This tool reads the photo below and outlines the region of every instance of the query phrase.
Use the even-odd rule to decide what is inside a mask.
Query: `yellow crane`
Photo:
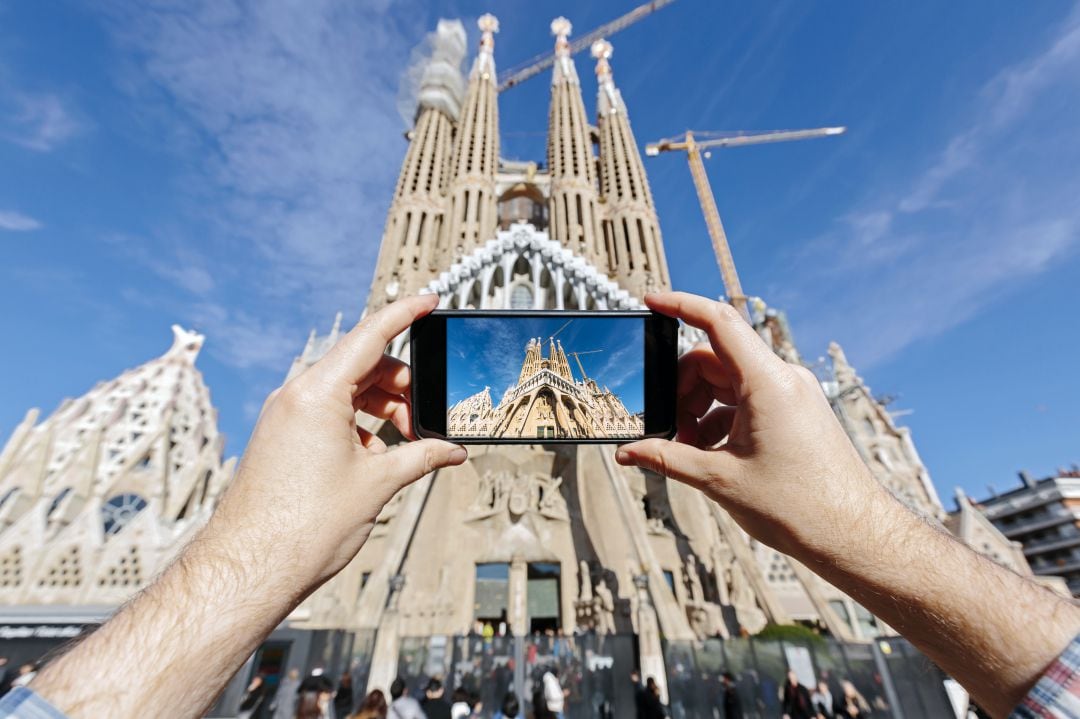
[[[655,156],[668,151],[686,151],[693,180],[719,266],[727,297],[731,303],[749,323],[750,319],[746,297],[743,293],[729,245],[702,160],[703,150],[706,158],[711,157],[711,148],[730,147],[816,138],[844,134],[846,127],[826,127],[816,129],[751,133],[710,133],[686,131],[684,135],[647,144],[645,150],[646,156]]]
[[[582,376],[582,381],[588,378],[587,377],[580,359],[579,355],[598,353],[605,351],[601,349],[599,350],[593,350],[578,352],[571,352],[567,353],[575,358]]]
[[[589,47],[597,40],[609,37],[671,3],[675,0],[652,0],[634,8],[623,15],[593,30],[570,43],[570,54],[575,54]],[[502,92],[540,73],[554,64],[556,55],[548,50],[517,66],[498,74],[498,91]]]

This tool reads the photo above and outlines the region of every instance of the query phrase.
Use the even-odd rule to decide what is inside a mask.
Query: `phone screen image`
[[[446,436],[451,439],[483,438],[588,440],[643,437],[645,432],[645,322],[642,317],[558,316],[499,317],[487,316],[446,318]]]

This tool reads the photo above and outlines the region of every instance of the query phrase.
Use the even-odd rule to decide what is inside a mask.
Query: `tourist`
[[[18,669],[18,674],[12,682],[12,687],[20,687],[27,686],[34,678],[37,672],[34,663],[25,663]]]
[[[472,709],[469,692],[462,687],[457,687],[452,696],[451,715],[451,719],[466,719],[472,715]]]
[[[841,681],[842,694],[834,700],[834,713],[837,719],[864,719],[870,716],[869,706],[865,700],[850,681]]]
[[[294,719],[296,712],[297,695],[300,687],[299,669],[291,668],[278,687],[271,707],[273,719]]]
[[[722,702],[723,712],[722,719],[743,719],[744,715],[743,713],[741,699],[739,696],[735,682],[735,677],[729,672],[725,671],[722,675]]]
[[[652,438],[619,447],[615,459],[697,487],[722,506],[747,534],[800,561],[905,636],[995,716],[1005,716],[1022,701],[1029,715],[1068,715],[1065,702],[1076,702],[1077,683],[1061,686],[1080,663],[1080,606],[986,559],[907,509],[875,479],[846,435],[812,372],[780,360],[732,306],[682,293],[647,294],[646,305],[703,330],[710,342],[690,350],[680,359],[678,442]],[[196,717],[206,714],[228,681],[299,603],[349,564],[366,540],[383,506],[402,488],[437,469],[466,462],[466,449],[434,438],[413,441],[388,449],[381,439],[358,427],[355,406],[394,425],[404,437],[412,439],[408,367],[384,351],[389,342],[437,305],[435,295],[401,299],[369,315],[314,364],[268,397],[241,463],[209,521],[169,567],[95,631],[45,666],[29,684],[0,699],[0,715],[15,719],[68,712],[119,719],[147,716]],[[424,716],[401,682],[402,713],[396,719]],[[281,542],[282,537],[302,537],[304,542]]]
[[[353,719],[387,719],[388,713],[388,706],[384,695],[381,690],[375,689],[368,693],[362,702]]]
[[[399,676],[391,684],[390,692],[392,701],[388,710],[388,719],[426,719],[424,712],[416,699],[408,695],[408,688],[404,679]]]
[[[257,674],[250,682],[243,697],[239,708],[238,719],[250,719],[258,715],[265,698],[267,688],[265,682],[264,678],[261,674]]]
[[[532,702],[533,710],[532,719],[555,719],[555,714],[548,709],[545,697],[543,683],[541,682],[536,684],[532,694]]]
[[[334,710],[336,719],[343,719],[349,716],[353,711],[355,700],[353,692],[351,675],[346,671],[341,677],[338,688],[334,696],[333,701]]]
[[[784,719],[813,719],[814,710],[809,690],[799,683],[797,674],[793,670],[789,670],[782,692],[782,709]]]
[[[434,677],[429,680],[425,690],[425,696],[421,703],[422,708],[428,719],[451,719],[451,705],[443,698],[445,691],[442,681]]]
[[[0,697],[9,690],[11,683],[10,670],[8,666],[8,658],[5,656],[0,656]]]
[[[815,691],[811,696],[811,701],[818,719],[832,719],[833,713],[833,698],[826,681],[820,680]]]
[[[644,697],[645,687],[641,680],[639,672],[636,669],[631,671],[630,678],[633,686],[634,698],[634,703],[636,716],[640,719],[644,716]]]
[[[500,708],[494,715],[492,719],[518,719],[520,712],[520,705],[516,694],[512,691],[506,693]]]
[[[332,693],[327,691],[304,691],[298,696],[296,712],[296,719],[335,719],[331,716],[332,708]]]
[[[559,670],[556,665],[550,665],[545,671],[542,676],[542,682],[544,701],[547,709],[558,719],[563,719],[564,702],[569,691],[562,687],[558,677]]]
[[[660,695],[660,689],[654,678],[651,676],[647,678],[645,689],[642,696],[642,711],[639,715],[640,719],[664,719],[667,715],[665,708]]]

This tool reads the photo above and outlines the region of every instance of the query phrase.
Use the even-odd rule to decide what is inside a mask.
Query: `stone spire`
[[[597,208],[596,168],[589,127],[581,93],[580,83],[567,39],[572,29],[571,22],[560,16],[552,22],[551,29],[556,38],[555,49],[556,60],[553,71],[549,117],[547,157],[551,179],[550,210],[550,231],[552,238],[591,261],[602,260],[603,254]]]
[[[445,192],[448,184],[454,127],[461,105],[464,82],[459,68],[465,53],[466,42],[465,31],[460,22],[441,20],[434,35],[432,56],[422,76],[415,126],[407,135],[409,144],[388,215],[367,307],[371,312],[394,300],[414,293],[435,275],[444,263],[438,253],[438,242],[445,219]]]
[[[633,295],[640,298],[648,291],[671,289],[662,237],[647,177],[620,92],[615,86],[609,61],[613,50],[611,43],[602,39],[594,43],[591,50],[597,60],[596,71],[599,88],[597,107],[600,144],[600,187],[606,210],[602,225],[606,260],[605,267],[613,278]]]
[[[478,53],[470,73],[462,118],[458,128],[451,169],[451,180],[449,192],[449,212],[442,244],[452,260],[495,237],[497,222],[497,198],[495,194],[495,174],[498,164],[499,149],[497,80],[493,54],[495,34],[499,28],[498,20],[492,14],[484,14],[477,21],[482,34]]]
[[[0,602],[7,604],[120,604],[153,577],[208,518],[224,485],[231,479],[235,459],[222,463],[224,437],[218,433],[216,412],[195,361],[205,339],[201,335],[173,325],[174,343],[163,355],[97,386],[76,400],[65,400],[57,410],[39,423],[39,412],[31,410],[0,453],[0,584]]]

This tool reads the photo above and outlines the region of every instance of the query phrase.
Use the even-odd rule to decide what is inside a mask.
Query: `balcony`
[[[1080,545],[1080,532],[1069,536],[1058,536],[1032,542],[1025,542],[1023,548],[1024,555],[1029,557],[1043,553],[1056,550]]]
[[[1068,522],[1078,520],[1075,512],[1059,505],[1051,508],[1044,514],[1026,521],[1006,526],[999,525],[999,529],[1010,539],[1017,539],[1022,535]]]

